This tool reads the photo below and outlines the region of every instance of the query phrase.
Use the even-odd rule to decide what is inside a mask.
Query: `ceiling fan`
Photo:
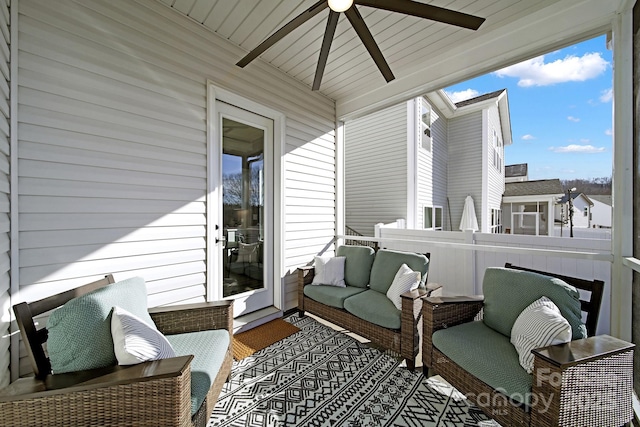
[[[313,83],[312,90],[319,89],[340,13],[344,12],[346,16],[387,82],[389,82],[395,78],[391,70],[357,8],[355,4],[359,5],[396,12],[441,22],[469,29],[476,30],[486,20],[483,18],[411,0],[319,0],[318,2],[283,26],[240,60],[236,65],[243,68],[273,45],[295,29],[325,9],[330,8],[329,15]]]

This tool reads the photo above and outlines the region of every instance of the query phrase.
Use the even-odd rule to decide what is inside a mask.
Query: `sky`
[[[558,178],[562,180],[569,179],[588,179],[612,176],[612,51],[607,49],[605,35],[546,54],[444,89],[453,101],[457,102],[500,89],[507,88],[511,122],[512,144],[505,147],[505,165],[528,163],[529,180]]]

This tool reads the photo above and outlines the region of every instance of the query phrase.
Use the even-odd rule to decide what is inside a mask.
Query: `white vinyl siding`
[[[448,157],[448,191],[452,230],[458,232],[466,196],[471,195],[474,199],[478,223],[481,224],[481,217],[480,202],[482,195],[482,171],[483,167],[482,144],[482,110],[449,120],[448,135],[449,146]]]
[[[487,202],[486,211],[478,214],[482,216],[482,224],[479,216],[478,221],[481,225],[481,232],[490,232],[491,224],[491,209],[501,209],[502,199],[504,192],[504,161],[499,162],[500,168],[494,167],[494,133],[499,141],[503,143],[503,138],[499,112],[497,105],[492,105],[487,110],[488,121],[487,138],[490,148],[488,151],[489,157],[486,162],[488,175],[486,200]],[[497,150],[499,150],[498,157],[504,160],[504,144],[499,142]],[[478,210],[478,205],[475,209]]]
[[[447,142],[448,134],[448,130],[447,119],[436,109],[432,105],[431,110],[431,148],[430,152],[419,147],[417,151],[418,155],[417,172],[417,193],[418,201],[417,218],[416,222],[417,228],[421,228],[424,224],[424,207],[440,206],[443,208],[442,215],[442,230],[449,230],[448,213],[446,209],[447,185],[447,178],[448,146]]]
[[[20,53],[19,120],[20,274],[20,299],[41,298],[85,283],[112,271],[117,280],[140,274],[147,281],[150,306],[205,300],[207,147],[206,122],[207,80],[286,115],[283,207],[284,245],[284,310],[296,307],[295,268],[310,261],[335,235],[335,104],[258,61],[243,70],[234,65],[245,52],[155,0],[70,1],[19,0]]]
[[[350,121],[345,124],[345,171],[346,225],[365,235],[373,236],[375,223],[391,223],[400,218],[407,219],[407,107],[405,102],[397,105],[364,117]]]
[[[10,294],[10,139],[10,90],[9,86],[10,76],[10,20],[8,0],[0,0],[0,140],[0,311],[0,389],[8,385],[10,381],[9,363],[11,359],[10,354],[10,340],[11,301]]]

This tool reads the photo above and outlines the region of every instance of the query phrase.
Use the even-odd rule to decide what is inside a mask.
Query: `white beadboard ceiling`
[[[391,83],[386,82],[346,18],[341,14],[319,92],[336,101],[339,118],[354,117],[404,99],[490,71],[609,30],[617,11],[628,4],[628,0],[420,0],[426,3],[486,18],[486,22],[476,31],[396,13],[358,6],[364,19],[396,77]],[[174,10],[189,17],[240,48],[238,60],[283,25],[314,4],[316,0],[157,0]],[[255,61],[263,61],[311,88],[328,15],[328,8],[295,30],[266,51]]]

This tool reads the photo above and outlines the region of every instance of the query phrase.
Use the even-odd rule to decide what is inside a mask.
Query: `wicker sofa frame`
[[[421,299],[427,296],[440,294],[441,286],[433,284],[427,284],[426,288],[408,292],[402,294],[401,330],[390,329],[371,323],[356,316],[343,309],[332,307],[313,300],[304,294],[304,287],[312,282],[315,270],[314,266],[306,266],[298,269],[298,311],[301,318],[306,312],[311,313],[370,340],[374,344],[393,351],[406,360],[407,369],[414,370],[416,358],[419,353],[419,326],[421,314],[416,317],[414,313],[420,313]]]
[[[423,339],[423,368],[425,376],[438,374],[466,396],[488,416],[505,426],[524,426],[539,427],[565,425],[588,426],[622,425],[629,421],[631,410],[631,397],[615,409],[615,416],[606,415],[609,419],[603,420],[578,405],[569,405],[571,396],[588,389],[591,394],[600,386],[603,390],[611,386],[606,384],[612,377],[621,378],[629,382],[618,390],[617,400],[624,395],[623,387],[631,389],[633,345],[607,336],[577,340],[567,344],[534,350],[535,357],[532,390],[532,406],[528,407],[512,400],[466,371],[432,345],[432,334],[438,330],[479,319],[482,315],[483,296],[454,297],[425,298],[423,305],[424,332]],[[581,300],[582,311],[587,313],[586,322],[589,337],[594,337],[603,293],[604,283],[598,280],[590,281],[533,270],[506,264],[507,268],[529,271],[559,278],[579,289],[590,293],[590,298]],[[536,402],[550,403],[544,407]]]
[[[220,391],[230,375],[233,360],[231,343],[227,350],[221,367],[202,405],[195,414],[191,416],[191,375],[190,366],[193,356],[183,356],[126,366],[114,366],[70,373],[52,374],[50,363],[44,348],[47,338],[47,328],[37,329],[33,318],[58,307],[72,299],[115,282],[113,276],[109,275],[102,279],[57,295],[30,303],[21,303],[14,306],[14,310],[28,356],[32,363],[34,376],[19,379],[0,392],[0,426],[156,426],[206,426]],[[149,313],[163,335],[218,329],[225,329],[233,334],[233,301],[220,301],[148,309]]]

